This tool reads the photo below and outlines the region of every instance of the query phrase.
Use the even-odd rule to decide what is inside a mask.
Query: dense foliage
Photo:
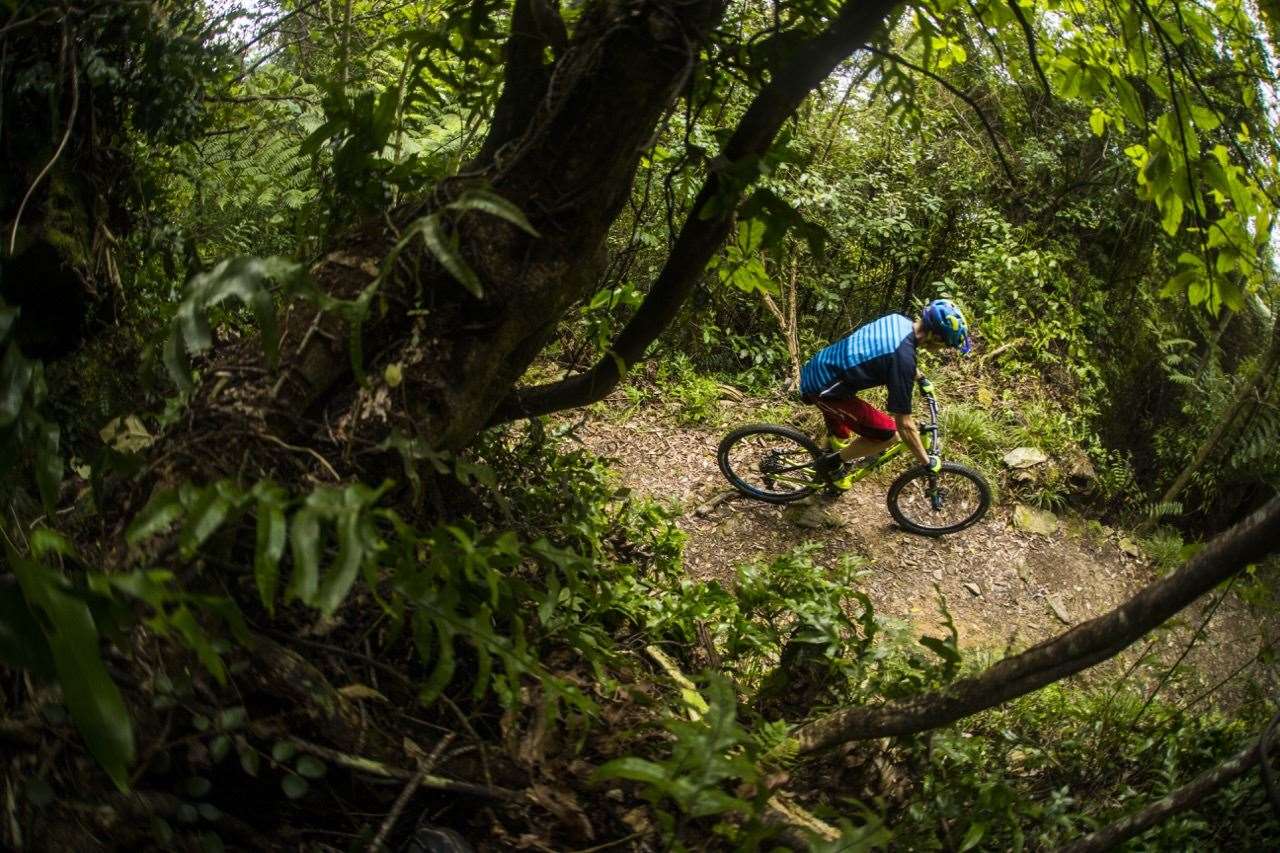
[[[969,313],[978,345],[970,362],[938,361],[953,454],[987,471],[1004,496],[1096,524],[1137,525],[1154,560],[1170,570],[1280,492],[1280,291],[1273,257],[1277,159],[1274,21],[1243,2],[923,2],[906,5],[730,2],[614,4],[368,1],[0,3],[0,226],[0,487],[5,569],[0,575],[0,742],[6,743],[7,844],[53,849],[345,849],[404,842],[410,824],[449,826],[488,849],[574,849],[615,842],[639,849],[1053,849],[1161,798],[1254,742],[1274,707],[1236,680],[1228,702],[1177,695],[1139,667],[1049,685],[941,726],[804,753],[796,727],[840,710],[936,698],[995,659],[966,652],[940,593],[940,638],[876,612],[859,559],[824,568],[803,547],[739,567],[733,583],[692,579],[682,568],[681,508],[630,494],[602,460],[574,447],[571,420],[519,417],[595,402],[626,375],[609,407],[667,407],[675,425],[716,425],[724,393],[770,398],[779,417],[805,357],[864,321],[947,294]],[[1246,775],[1138,836],[1138,849],[1265,848],[1280,836],[1257,775]],[[1053,462],[1031,479],[1008,475],[999,459],[1013,445],[1045,449]],[[1241,586],[1266,625],[1274,567],[1260,564]],[[609,65],[649,37],[662,63]],[[394,803],[424,787],[438,810]],[[805,65],[836,41],[835,70]],[[561,375],[591,380],[560,404]]]

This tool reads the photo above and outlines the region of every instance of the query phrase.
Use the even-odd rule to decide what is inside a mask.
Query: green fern
[[[1256,469],[1260,466],[1268,468],[1267,462],[1274,466],[1280,459],[1280,409],[1269,405],[1262,405],[1245,428],[1230,459],[1230,467],[1235,470]]]

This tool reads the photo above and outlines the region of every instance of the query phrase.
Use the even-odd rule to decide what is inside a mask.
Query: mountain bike
[[[831,481],[851,470],[838,453],[824,450],[804,432],[786,425],[759,423],[742,426],[728,433],[719,444],[717,456],[721,471],[739,493],[777,505],[797,501],[822,489],[833,491]],[[940,472],[934,473],[925,465],[914,466],[895,478],[888,491],[887,501],[890,514],[903,529],[919,534],[937,536],[958,532],[978,522],[990,508],[991,490],[981,473],[963,464],[945,461]],[[937,402],[927,381],[921,378],[920,387],[929,409],[929,423],[920,425],[925,447],[933,454],[940,455],[942,444]],[[875,457],[853,463],[852,479],[854,483],[881,469],[909,449],[901,440]]]

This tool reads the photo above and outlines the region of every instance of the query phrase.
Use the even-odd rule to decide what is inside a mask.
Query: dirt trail
[[[1025,533],[1011,525],[1012,505],[998,501],[980,523],[961,533],[937,539],[908,534],[894,525],[884,504],[888,486],[899,469],[880,473],[857,484],[851,492],[824,504],[836,525],[812,530],[796,526],[779,507],[745,499],[726,500],[699,516],[695,511],[727,487],[714,459],[717,445],[726,429],[681,426],[654,406],[634,411],[624,421],[596,415],[574,431],[586,448],[611,459],[624,484],[637,492],[680,504],[684,511],[678,523],[687,534],[685,567],[692,576],[732,583],[737,564],[757,559],[770,559],[808,541],[821,545],[811,556],[819,565],[834,565],[848,554],[863,557],[870,572],[864,589],[880,612],[908,621],[925,633],[940,625],[935,584],[941,589],[959,630],[961,647],[997,649],[1010,645],[1021,649],[1065,630],[1057,609],[1073,625],[1109,610],[1157,576],[1148,560],[1121,551],[1118,534],[1066,520],[1053,536]],[[1178,692],[1196,692],[1236,671],[1259,653],[1262,633],[1275,634],[1232,595],[1217,610],[1185,661],[1192,670]],[[1204,601],[1182,613],[1181,624],[1159,638],[1155,650],[1161,660],[1146,674],[1156,676],[1183,651],[1207,612]],[[763,401],[721,401],[724,423],[736,424],[756,420]],[[1251,678],[1273,679],[1274,674],[1251,664],[1228,685],[1237,688]]]

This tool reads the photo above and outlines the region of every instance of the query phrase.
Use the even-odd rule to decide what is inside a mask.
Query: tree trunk
[[[529,84],[527,74],[537,62],[527,44],[512,66],[483,156],[463,174],[440,182],[428,204],[404,206],[389,218],[395,228],[376,221],[354,231],[310,271],[315,285],[331,298],[353,300],[377,278],[380,264],[404,230],[422,214],[437,212],[468,188],[484,185],[522,210],[542,236],[536,238],[503,220],[478,212],[448,213],[458,249],[484,286],[477,299],[416,242],[400,255],[394,270],[379,284],[369,317],[355,330],[334,311],[322,312],[301,299],[287,306],[281,326],[281,367],[277,376],[261,369],[257,341],[241,341],[222,349],[190,403],[191,418],[156,447],[157,458],[171,466],[155,473],[194,478],[272,475],[286,464],[282,446],[332,446],[343,451],[376,445],[395,427],[437,449],[457,450],[470,442],[546,341],[560,315],[592,288],[603,265],[605,236],[629,194],[637,164],[724,7],[724,0],[698,0],[688,3],[634,7],[600,3],[586,10],[545,88]],[[369,384],[354,384],[350,343],[354,335],[368,355]],[[400,364],[405,384],[392,390],[380,377],[383,366]],[[238,453],[227,453],[230,438]]]
[[[664,266],[644,302],[599,363],[587,372],[559,382],[515,391],[493,414],[490,422],[494,424],[587,404],[605,396],[672,320],[727,234],[742,187],[723,180],[714,168],[694,202]],[[730,164],[766,153],[778,131],[805,99],[842,61],[871,38],[897,4],[892,0],[858,3],[846,1],[831,26],[797,47],[753,100],[717,160]],[[708,204],[719,200],[715,215],[706,215]]]

